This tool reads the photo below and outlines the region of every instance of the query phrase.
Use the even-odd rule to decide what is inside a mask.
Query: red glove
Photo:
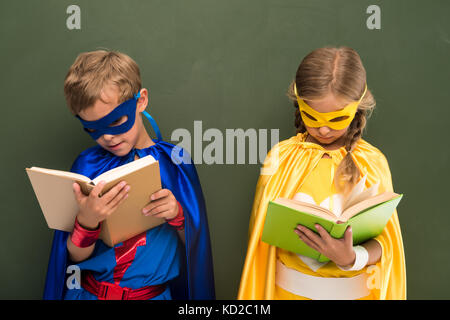
[[[168,224],[174,227],[178,230],[182,230],[184,229],[184,225],[185,217],[184,219],[183,209],[180,203],[177,201],[179,209],[176,217],[171,219],[167,219]]]
[[[95,243],[99,236],[101,228],[100,225],[97,229],[93,230],[88,230],[82,227],[79,223],[77,218],[76,217],[75,222],[74,229],[71,235],[71,240],[74,245],[80,248],[85,248],[90,246],[94,243]]]

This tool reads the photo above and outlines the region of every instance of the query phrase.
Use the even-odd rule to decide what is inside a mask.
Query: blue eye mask
[[[124,102],[118,106],[112,111],[101,119],[94,121],[86,121],[77,115],[76,117],[79,119],[83,126],[85,131],[95,140],[96,140],[105,134],[115,135],[125,133],[131,129],[135,122],[136,109],[137,101],[140,96],[140,91],[132,98]],[[148,118],[159,140],[162,140],[162,137],[155,121],[145,110],[143,114]],[[114,125],[114,123],[121,119],[124,115],[128,119],[123,123],[119,125]]]
[[[136,106],[137,100],[141,94],[139,93],[134,95],[134,97],[124,102],[118,106],[112,111],[101,119],[94,121],[86,121],[77,115],[76,117],[79,119],[83,126],[85,131],[95,140],[96,140],[105,134],[117,135],[118,134],[124,133],[130,130],[134,124],[135,120]],[[127,116],[127,120],[123,123],[119,125],[114,126],[113,124],[118,120],[122,118],[123,116]]]
[[[134,95],[134,97],[124,102],[118,106],[112,111],[101,119],[94,121],[86,121],[77,115],[76,117],[79,119],[83,126],[85,131],[95,140],[105,134],[117,135],[118,134],[124,133],[130,130],[134,124],[135,120],[136,106],[137,100],[140,95],[139,93]],[[127,116],[127,120],[123,123],[119,125],[114,126],[113,124],[118,120],[122,118],[123,116]]]

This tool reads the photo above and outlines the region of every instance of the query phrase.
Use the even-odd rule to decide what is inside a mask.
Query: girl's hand
[[[167,220],[175,218],[178,214],[179,207],[177,201],[175,197],[169,189],[162,189],[152,194],[150,198],[151,202],[150,204],[143,208],[142,212],[146,216],[151,215],[155,217],[159,217],[163,218]]]
[[[348,227],[345,232],[343,238],[339,239],[334,238],[320,225],[316,224],[315,226],[319,233],[318,235],[302,225],[298,225],[295,231],[303,242],[304,242],[309,246],[327,257],[337,265],[344,267],[352,266],[354,264],[356,257],[353,247],[353,242],[351,226]]]
[[[73,184],[73,189],[79,208],[79,212],[77,217],[80,224],[85,227],[91,229],[96,229],[100,222],[104,220],[115,211],[120,204],[127,198],[130,187],[126,183],[125,181],[120,182],[101,197],[99,196],[106,182],[102,181],[94,187],[88,196],[84,195],[81,191],[80,187],[77,182]]]

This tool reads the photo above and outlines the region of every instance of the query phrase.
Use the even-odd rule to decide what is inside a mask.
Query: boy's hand
[[[299,224],[294,230],[303,242],[304,242],[309,246],[327,257],[337,265],[342,266],[351,266],[354,264],[356,256],[353,247],[352,231],[350,225],[346,230],[342,239],[334,239],[321,225],[316,224],[315,226],[319,233],[319,235]]]
[[[87,228],[96,229],[101,221],[105,220],[109,215],[113,213],[122,202],[127,198],[130,187],[125,181],[120,182],[101,197],[99,196],[106,182],[102,181],[93,188],[88,196],[84,195],[81,190],[80,186],[76,183],[73,184],[73,190],[79,207],[78,220],[81,225]]]
[[[150,204],[143,208],[142,212],[146,216],[151,215],[155,217],[160,217],[166,219],[166,220],[176,218],[179,209],[177,201],[175,197],[169,189],[162,189],[152,194],[150,198],[151,202]]]

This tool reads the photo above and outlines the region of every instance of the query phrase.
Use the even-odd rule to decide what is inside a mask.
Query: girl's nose
[[[325,127],[320,127],[319,130],[320,135],[324,137],[325,137],[330,133],[331,129],[329,127],[323,126]]]

